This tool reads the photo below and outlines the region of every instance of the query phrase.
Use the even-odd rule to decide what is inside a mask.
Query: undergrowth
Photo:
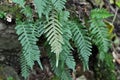
[[[65,5],[67,1],[68,0],[34,0],[32,4],[35,6],[33,7],[29,7],[31,6],[26,4],[26,1],[22,0],[13,0],[13,2],[17,4],[21,9],[20,13],[24,15],[24,19],[16,19],[16,26],[15,28],[17,33],[19,37],[18,39],[22,45],[21,62],[22,75],[26,80],[29,75],[31,69],[32,71],[34,63],[36,60],[41,68],[42,69],[43,69],[43,65],[40,60],[41,52],[38,45],[37,46],[37,42],[41,36],[41,35],[47,38],[46,42],[49,44],[50,51],[49,49],[48,53],[47,53],[50,59],[50,62],[52,69],[56,76],[57,76],[62,80],[72,80],[72,78],[70,74],[69,69],[73,70],[75,73],[75,68],[76,64],[72,51],[75,48],[77,48],[77,53],[79,57],[79,58],[82,62],[84,70],[89,70],[89,66],[88,64],[90,55],[92,55],[92,44],[94,44],[98,47],[99,53],[99,59],[102,61],[106,61],[106,59],[110,59],[104,56],[108,53],[108,49],[110,48],[110,41],[108,28],[106,26],[103,20],[111,16],[112,16],[107,10],[103,9],[95,9],[91,10],[89,19],[88,20],[88,25],[90,26],[86,26],[79,21],[79,19],[75,20],[70,18],[71,17],[70,12],[66,9]],[[0,14],[1,16],[3,13]]]

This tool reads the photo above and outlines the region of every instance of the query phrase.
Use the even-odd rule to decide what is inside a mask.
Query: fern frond
[[[33,15],[32,10],[30,7],[31,6],[25,6],[21,11],[24,15],[30,19],[32,19],[33,16],[31,15]]]
[[[47,4],[46,5],[46,0],[33,0],[34,2],[34,4],[37,10],[39,17],[40,19],[41,17],[44,12],[45,8]]]
[[[63,70],[61,77],[61,80],[72,80],[69,70]]]
[[[25,2],[25,0],[12,0],[13,2],[18,4],[22,7],[24,8]]]
[[[70,15],[71,14],[67,11],[60,11],[59,14],[59,19],[62,24],[67,23],[68,19]],[[70,24],[65,24],[68,25]]]
[[[91,18],[101,18],[102,19],[107,18],[113,15],[111,14],[105,9],[95,9],[91,11]]]
[[[100,58],[102,61],[104,58],[104,54],[107,53],[109,46],[109,41],[108,38],[109,40],[108,36],[109,37],[108,33],[109,35],[108,30],[105,26],[106,25],[101,26],[98,24],[96,24],[101,22],[99,21],[95,21],[91,23],[90,29],[92,36],[92,38],[94,42],[98,47],[100,54],[101,55]],[[103,24],[102,22],[101,24]],[[92,21],[92,20],[91,19],[91,21]],[[102,58],[102,56],[103,56],[103,57]]]
[[[73,57],[73,55],[69,54],[67,58],[66,59],[66,64],[68,68],[73,70],[74,72],[75,68],[75,64],[76,65],[75,61]]]
[[[62,49],[63,47],[63,49],[60,56],[60,60],[65,64],[66,64],[69,69],[75,70],[75,66],[76,64],[72,54],[71,55],[71,50],[73,50],[72,46],[70,44],[70,42],[69,42],[72,37],[72,35],[71,30],[69,26],[71,24],[68,23],[69,13],[68,11],[60,11],[59,14],[59,20],[63,25],[62,29],[63,27],[63,37],[64,43]]]
[[[73,36],[72,38],[78,50],[80,60],[81,59],[82,60],[84,69],[89,69],[88,66],[89,57],[91,54],[91,46],[92,48],[91,44],[90,40],[91,40],[89,36],[87,35],[87,31],[84,30],[82,24],[81,26],[73,22],[71,26],[71,29]]]
[[[16,32],[19,36],[18,41],[19,39],[23,49],[22,54],[24,57],[25,58],[26,66],[24,66],[25,64],[23,64],[23,65],[22,69],[23,68],[27,66],[31,68],[31,70],[34,64],[34,60],[35,62],[36,60],[42,69],[42,66],[39,57],[40,59],[40,51],[37,45],[36,46],[36,41],[38,41],[38,39],[36,37],[35,30],[36,26],[35,26],[31,23],[22,23],[19,25],[17,25],[15,29],[18,30]],[[27,70],[25,69],[27,68],[23,69],[21,70]],[[27,71],[22,71],[23,73]],[[25,75],[24,77],[26,77]]]
[[[63,34],[62,31],[62,26],[58,20],[57,14],[56,11],[52,11],[51,15],[48,22],[46,26],[44,26],[47,39],[47,41],[49,41],[50,46],[51,44],[51,52],[55,53],[56,55],[56,66],[58,66],[59,56],[60,52],[61,54],[62,48],[62,44],[64,44],[62,34]]]
[[[90,30],[92,36],[93,42],[97,45],[99,50],[100,56],[99,58],[102,60],[103,60],[105,56],[104,57],[105,52],[106,54],[108,50],[110,45],[109,42],[109,33],[107,32],[109,32],[104,22],[103,23],[103,19],[108,17],[112,15],[110,14],[105,10],[103,9],[96,9],[98,10],[94,9],[96,10],[91,11],[91,18],[90,23],[91,21]]]
[[[54,6],[56,10],[60,10],[61,11],[64,7],[65,9],[65,6],[66,0],[51,0],[51,1]]]
[[[26,80],[27,78],[28,77],[30,72],[30,68],[27,64],[27,60],[26,60],[24,55],[22,53],[20,57],[21,69],[21,71],[22,77],[23,75]]]
[[[45,23],[41,22],[43,21],[40,21],[36,22],[35,26],[37,26],[35,29],[35,35],[38,37],[40,37],[44,32],[45,31],[44,28]]]
[[[54,71],[55,75],[61,79],[59,80],[72,80],[71,75],[70,77],[70,72],[66,69],[65,68],[64,62],[60,61],[59,64],[60,64],[57,68],[55,65],[55,59],[54,61],[55,55],[49,55],[50,59],[50,63],[53,71]]]
[[[54,55],[51,53],[49,54],[50,62],[52,69],[53,72],[54,70],[55,75],[61,79],[59,80],[72,80],[71,75],[70,77],[70,73],[68,69],[76,70],[75,69],[75,64],[76,66],[75,61],[71,53],[72,48],[69,41],[71,39],[72,35],[70,29],[67,25],[68,24],[63,24],[64,28],[63,29],[63,38],[64,44],[62,46],[63,49],[61,53],[60,54],[59,61],[59,65],[57,68],[55,65],[56,63],[54,59],[55,59],[55,55]]]
[[[72,54],[71,55],[72,46],[71,46],[69,41],[72,37],[72,34],[70,30],[70,27],[66,26],[70,24],[67,23],[62,26],[64,26],[63,31],[64,44],[63,45],[63,52],[62,50],[60,57],[61,55],[60,59],[64,62],[65,62],[68,68],[74,70],[75,70],[75,66],[76,64]]]

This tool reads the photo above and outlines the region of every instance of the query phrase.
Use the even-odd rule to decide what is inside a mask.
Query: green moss
[[[5,5],[0,5],[0,13],[2,13],[3,15],[3,12],[5,17],[5,14],[11,14],[14,18],[19,19],[21,19],[23,15],[22,15],[20,11],[21,11],[21,8],[17,5],[11,5],[3,4]]]

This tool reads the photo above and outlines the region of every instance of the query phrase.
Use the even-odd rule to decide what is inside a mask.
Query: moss
[[[13,5],[4,4],[0,5],[0,11],[5,13],[6,14],[10,14],[14,17],[12,18],[18,19],[22,19],[23,16],[20,11],[21,11],[21,8],[17,5]]]
[[[13,68],[8,66],[0,66],[0,80],[20,80],[17,74]]]
[[[3,73],[3,66],[0,66],[0,80],[5,80],[5,75]]]

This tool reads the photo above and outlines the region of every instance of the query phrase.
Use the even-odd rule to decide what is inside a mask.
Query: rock
[[[1,22],[0,23],[0,50],[5,49],[5,50],[8,49],[13,49],[20,48],[20,42],[18,41],[18,37],[16,33],[15,32],[15,28],[14,30],[15,26],[16,25],[7,25]]]
[[[87,80],[85,76],[83,75],[81,76],[76,79],[77,80]]]
[[[18,36],[15,32],[15,28],[14,30],[15,26],[15,24],[13,25],[14,24],[8,25],[10,24],[5,24],[4,22],[0,20],[0,65],[5,65],[12,66],[14,69],[19,71],[20,69],[20,67],[19,62],[20,64],[19,60],[20,56],[19,57],[20,53],[21,47],[19,40],[18,42]],[[5,80],[7,80],[6,78]],[[14,80],[16,80],[15,78]]]
[[[0,24],[0,31],[6,29],[7,27],[5,24],[1,23]]]
[[[20,48],[20,44],[18,40],[15,38],[11,39],[11,38],[0,37],[0,49],[6,50],[9,49],[9,50],[12,49]]]
[[[0,66],[0,80],[8,80],[8,78],[11,78],[13,80],[20,80],[17,73],[16,72],[12,67],[8,66]]]
[[[0,61],[4,61],[5,60],[5,56],[1,55],[0,56]]]

